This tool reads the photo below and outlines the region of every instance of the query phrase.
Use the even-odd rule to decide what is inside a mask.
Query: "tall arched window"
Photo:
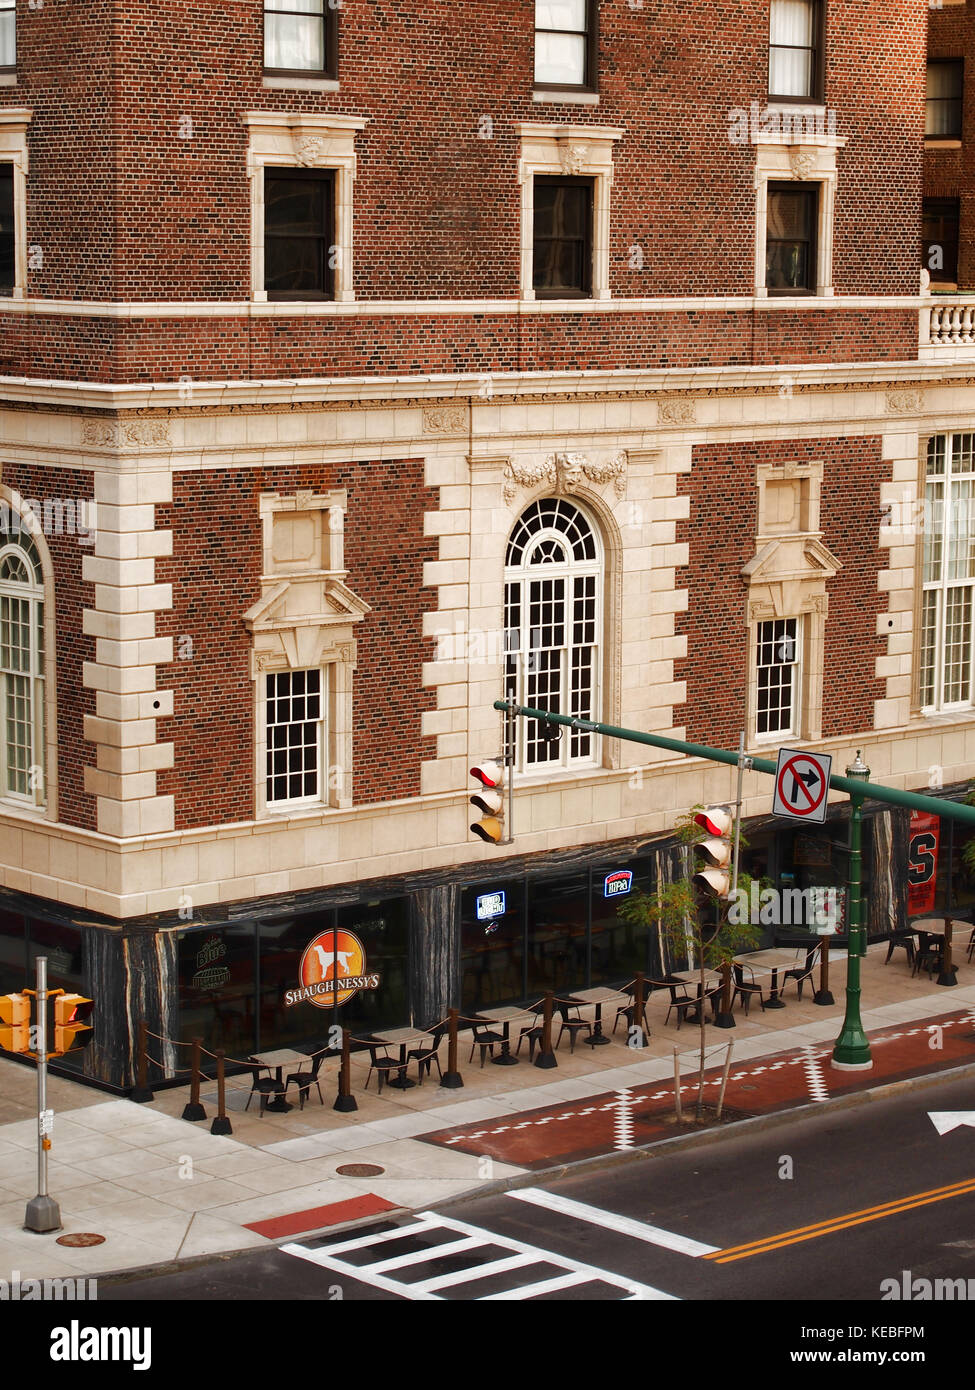
[[[594,719],[599,696],[603,556],[595,528],[577,506],[563,498],[539,498],[520,516],[509,539],[505,567],[506,698],[546,712],[568,714],[584,719]],[[520,719],[518,765],[524,770],[594,763],[596,754],[596,737],[588,732],[563,729],[561,739],[544,738],[541,727]]]
[[[40,555],[30,535],[21,530],[0,534],[0,796],[39,806],[45,802],[44,652],[44,589]]]

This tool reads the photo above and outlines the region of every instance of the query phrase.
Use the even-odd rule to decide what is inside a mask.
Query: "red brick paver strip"
[[[724,1106],[738,1118],[748,1118],[859,1091],[975,1061],[975,1011],[969,1010],[889,1026],[869,1033],[874,1066],[869,1072],[847,1072],[831,1068],[832,1045],[814,1044],[740,1063],[730,1074]],[[571,1107],[553,1106],[416,1136],[422,1141],[532,1169],[539,1169],[609,1153],[620,1147],[616,1130],[620,1108],[620,1091],[593,1096]],[[633,1148],[673,1135],[673,1085],[657,1082],[629,1087],[628,1109],[633,1123]],[[723,1069],[719,1066],[705,1071],[705,1102],[715,1103]],[[686,1114],[697,1092],[696,1076],[685,1070],[681,1089]]]
[[[393,1210],[400,1210],[395,1204],[368,1192],[363,1196],[252,1223],[243,1223],[245,1228],[272,1239],[276,1239],[343,1223]]]

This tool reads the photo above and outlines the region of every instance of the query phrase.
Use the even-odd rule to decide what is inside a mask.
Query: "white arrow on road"
[[[966,1126],[975,1128],[975,1111],[967,1112],[927,1112],[939,1135],[943,1135],[959,1127]]]

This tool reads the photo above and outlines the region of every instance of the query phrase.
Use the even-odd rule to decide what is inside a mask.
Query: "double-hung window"
[[[929,272],[932,283],[956,285],[958,278],[958,264],[960,199],[931,199],[925,198],[923,202],[922,229],[922,267]]]
[[[823,94],[823,6],[820,0],[772,0],[770,11],[769,94],[773,99],[819,101]]]
[[[597,62],[596,51],[597,0],[535,0],[535,49],[534,84],[536,88],[595,90]]]
[[[12,295],[16,281],[15,256],[16,241],[14,215],[14,189],[13,164],[0,162],[0,295]]]
[[[925,136],[929,139],[960,139],[962,135],[964,64],[962,59],[930,60],[927,65]]]
[[[326,0],[264,0],[264,67],[266,71],[329,78],[337,78],[337,27],[338,5]]]
[[[265,676],[266,790],[266,803],[269,808],[323,802],[327,787],[327,773],[325,754],[327,746],[326,714],[327,706],[326,673],[319,669],[299,669],[270,673]]]
[[[817,283],[817,230],[819,199],[819,184],[781,184],[770,182],[768,188],[766,267],[766,285],[770,294],[803,294],[815,292]]]
[[[584,720],[598,719],[603,561],[596,532],[584,514],[568,499],[547,497],[532,503],[517,521],[508,543],[505,573],[505,697],[545,712],[568,714]],[[583,730],[563,730],[560,737],[552,737],[547,726],[520,720],[518,765],[524,772],[594,763],[596,736]]]
[[[0,795],[21,804],[42,805],[45,799],[44,648],[44,591],[41,564],[37,549],[27,531],[0,533],[0,635]]]
[[[756,734],[760,739],[799,734],[801,675],[801,621],[798,617],[760,621],[757,625],[756,673],[757,677]]]
[[[536,176],[534,180],[533,271],[533,288],[537,298],[586,298],[592,295],[593,249],[593,183],[592,179]]]
[[[312,169],[283,169],[267,167],[264,172],[265,284],[269,301],[333,299],[333,273],[336,253],[334,223],[334,179],[331,171]]]
[[[919,695],[922,708],[929,711],[971,707],[973,696],[973,617],[975,613],[975,520],[975,433],[936,435],[929,440],[927,456],[922,567],[921,632]]]
[[[0,0],[0,72],[14,69],[16,65],[16,0]]]

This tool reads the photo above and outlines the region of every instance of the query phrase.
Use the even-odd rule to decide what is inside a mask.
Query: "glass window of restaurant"
[[[30,983],[27,977],[26,952],[26,927],[24,915],[3,910],[0,914],[0,994],[19,992]]]

